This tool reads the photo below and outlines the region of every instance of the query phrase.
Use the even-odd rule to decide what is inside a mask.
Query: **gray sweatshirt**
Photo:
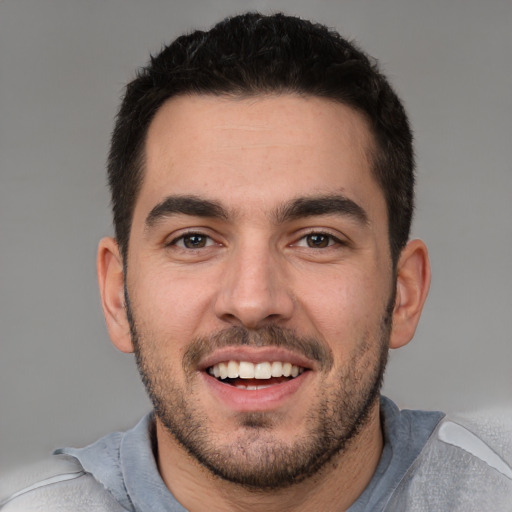
[[[379,465],[369,485],[354,504],[350,507],[349,512],[512,512],[512,418],[457,421],[446,418],[443,413],[435,412],[400,410],[388,399],[382,397],[381,408],[385,444]],[[151,413],[132,429],[124,433],[113,433],[82,449],[68,448],[57,450],[52,458],[0,481],[0,508],[2,512],[58,512],[185,512],[183,508],[166,487],[159,475],[154,456],[154,427]],[[217,510],[213,502],[210,511]]]

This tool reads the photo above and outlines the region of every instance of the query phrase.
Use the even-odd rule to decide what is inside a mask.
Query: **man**
[[[413,207],[413,161],[412,138],[404,108],[375,64],[355,47],[327,28],[291,17],[248,14],[223,21],[207,33],[197,32],[181,37],[157,55],[127,88],[113,135],[108,169],[117,238],[102,239],[98,253],[99,286],[109,333],[117,349],[134,354],[155,410],[130,431],[110,435],[83,449],[59,449],[51,461],[7,487],[0,499],[4,510],[192,511],[283,510],[306,511],[512,510],[511,454],[494,432],[479,435],[436,412],[402,411],[379,394],[389,349],[406,345],[414,334],[429,287],[430,275],[426,246],[419,240],[408,241]]]

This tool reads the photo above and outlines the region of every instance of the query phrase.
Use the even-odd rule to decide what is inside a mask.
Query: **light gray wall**
[[[409,346],[393,354],[384,390],[403,406],[457,411],[512,402],[512,308],[512,3],[508,0],[277,0],[273,2],[261,0],[0,0],[0,470],[38,457],[61,445],[86,443],[111,430],[127,428],[149,407],[131,357],[116,352],[110,345],[102,320],[95,279],[95,254],[97,239],[111,232],[104,168],[108,139],[121,90],[150,52],[192,27],[207,27],[226,15],[250,9],[269,11],[282,10],[326,23],[355,39],[380,61],[407,105],[417,138],[418,174],[418,205],[414,233],[429,244],[433,270],[431,293],[417,337]]]

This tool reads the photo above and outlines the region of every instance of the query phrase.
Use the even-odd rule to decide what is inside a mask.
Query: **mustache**
[[[183,368],[186,372],[196,367],[200,361],[219,349],[236,346],[269,347],[275,347],[284,348],[316,362],[321,370],[327,371],[333,366],[334,360],[331,349],[316,338],[300,336],[293,330],[273,325],[269,325],[256,330],[250,330],[242,326],[232,326],[207,336],[195,338],[187,349],[182,360]]]

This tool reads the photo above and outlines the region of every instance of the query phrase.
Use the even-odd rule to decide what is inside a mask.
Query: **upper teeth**
[[[221,362],[212,366],[208,369],[209,373],[217,378],[225,379],[230,378],[257,379],[269,379],[272,377],[296,377],[304,371],[304,368],[292,364],[288,362],[262,362],[255,364],[245,361],[235,361],[231,360],[226,362]]]

